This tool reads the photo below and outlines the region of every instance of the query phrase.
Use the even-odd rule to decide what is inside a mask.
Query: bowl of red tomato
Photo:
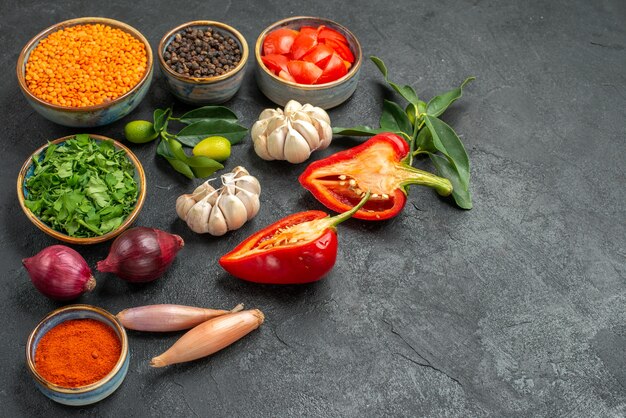
[[[333,21],[325,18],[300,16],[281,20],[267,27],[258,37],[255,48],[255,53],[257,62],[256,73],[257,84],[264,95],[277,104],[283,106],[291,99],[328,109],[341,104],[353,94],[357,86],[362,59],[362,49],[357,39],[348,29]]]

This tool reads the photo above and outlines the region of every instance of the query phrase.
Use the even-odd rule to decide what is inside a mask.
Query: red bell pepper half
[[[316,199],[330,209],[341,213],[354,207],[366,192],[371,192],[371,198],[355,213],[354,218],[366,220],[384,220],[396,216],[405,206],[408,185],[417,184],[433,187],[441,196],[451,195],[452,186],[449,180],[415,168],[405,163],[404,159],[410,151],[408,143],[394,133],[380,133],[362,144],[350,149],[336,153],[324,159],[311,163],[299,178],[300,183],[314,195]]]
[[[338,240],[335,226],[351,217],[370,197],[367,193],[356,206],[347,212],[331,217],[324,212],[315,210],[296,213],[280,220],[249,237],[230,252],[220,258],[219,263],[225,270],[234,276],[247,281],[268,284],[302,284],[320,280],[332,269],[336,261]]]

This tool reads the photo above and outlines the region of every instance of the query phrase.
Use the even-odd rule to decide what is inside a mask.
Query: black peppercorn
[[[221,33],[218,29],[210,27],[206,29],[188,27],[173,36],[172,42],[167,46],[163,55],[166,65],[179,74],[191,77],[211,77],[224,74],[237,66],[242,58],[241,50],[236,40],[229,33]]]

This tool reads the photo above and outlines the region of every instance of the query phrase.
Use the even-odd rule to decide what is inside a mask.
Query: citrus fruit
[[[198,156],[204,156],[215,160],[219,162],[226,160],[231,155],[231,145],[227,138],[219,136],[212,136],[204,139],[195,146],[192,151],[193,155]]]
[[[158,134],[154,129],[153,123],[143,120],[136,120],[130,122],[125,126],[124,131],[126,139],[130,142],[135,143],[146,143],[151,141],[157,138]]]

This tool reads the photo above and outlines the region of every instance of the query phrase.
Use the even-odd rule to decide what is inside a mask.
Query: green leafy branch
[[[203,156],[188,156],[183,149],[183,145],[193,147],[208,136],[220,136],[229,140],[232,145],[239,143],[246,135],[248,130],[237,123],[238,117],[229,109],[222,106],[206,106],[187,112],[178,118],[172,117],[172,109],[155,109],[153,117],[153,125],[161,140],[157,148],[157,154],[165,158],[175,170],[191,179],[207,177],[216,171],[223,168],[222,164],[210,158]],[[170,121],[175,121],[187,125],[176,134],[169,133],[167,129]]]
[[[468,156],[463,145],[455,131],[447,124],[439,118],[449,106],[462,96],[463,89],[474,77],[467,78],[459,87],[433,97],[428,103],[421,101],[413,88],[408,85],[401,86],[389,80],[387,68],[382,60],[374,56],[369,57],[378,68],[389,85],[409,103],[404,109],[397,103],[385,99],[383,109],[379,122],[380,128],[373,128],[366,126],[358,126],[350,128],[335,127],[332,132],[337,135],[358,136],[369,136],[384,132],[393,132],[403,137],[410,144],[410,151],[407,156],[408,164],[412,165],[415,157],[419,155],[428,155],[439,175],[450,180],[453,186],[452,195],[457,205],[464,209],[472,209],[472,203],[471,194],[469,189],[470,175],[470,165]]]

